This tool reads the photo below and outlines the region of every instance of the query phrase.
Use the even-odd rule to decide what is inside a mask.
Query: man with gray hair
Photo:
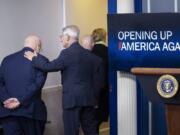
[[[26,38],[24,48],[21,50],[4,58],[2,63],[0,67],[0,103],[1,101],[0,108],[0,119],[2,123],[3,127],[4,135],[43,135],[44,130],[47,117],[46,108],[44,103],[41,99],[41,91],[46,79],[47,73],[41,71],[41,70],[33,68],[32,63],[28,61],[28,60],[24,58],[24,52],[27,51],[35,52],[33,51],[39,52],[41,45],[40,38],[34,35],[31,35]],[[45,61],[49,61],[41,55],[38,56]]]
[[[101,82],[103,74],[102,63],[101,59],[98,58],[87,50],[82,47],[78,42],[79,38],[79,29],[76,25],[71,25],[64,28],[61,37],[60,36],[62,44],[65,49],[61,53],[58,58],[50,62],[47,62],[41,59],[38,54],[34,54],[31,52],[26,52],[24,56],[33,62],[33,66],[46,72],[61,71],[62,75],[63,97],[63,109],[64,131],[64,135],[79,135],[79,127],[81,126],[83,130],[85,135],[98,135],[97,126],[97,122],[95,116],[95,107],[98,103],[98,98],[99,92],[94,89],[95,85],[101,87],[103,82]]]

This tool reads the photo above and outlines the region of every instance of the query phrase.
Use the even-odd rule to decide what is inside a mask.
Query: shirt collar
[[[94,43],[97,44],[102,44],[106,45],[107,44],[103,41],[98,41]]]
[[[25,47],[24,46],[23,51],[29,51],[33,52],[35,51],[31,48],[29,47]]]

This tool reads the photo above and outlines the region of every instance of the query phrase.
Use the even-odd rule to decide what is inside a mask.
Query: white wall
[[[65,0],[66,2],[66,22],[69,26],[69,24],[74,24],[79,26],[81,31],[81,36],[85,35],[86,34],[91,34],[92,30],[98,27],[101,27],[107,29],[107,12],[108,14],[107,7],[108,7],[107,0]]]
[[[73,24],[80,26],[81,31],[81,35],[90,34],[94,28],[101,27],[107,29],[107,0],[100,1],[94,0],[65,0],[65,7],[63,7],[63,0],[0,0],[0,63],[4,57],[10,54],[19,50],[23,47],[24,40],[27,35],[33,33],[37,34],[41,37],[43,45],[43,50],[42,54],[46,55],[51,60],[57,57],[60,51],[58,40],[61,29],[63,25]],[[46,86],[53,86],[59,84],[60,80],[60,76],[59,73],[50,73],[46,82]],[[66,13],[63,20],[64,9],[65,9]],[[63,22],[68,22],[65,24]]]
[[[60,51],[60,49],[58,41],[60,31],[62,27],[62,23],[63,13],[62,9],[63,6],[62,1],[64,0],[0,0],[0,62],[5,56],[14,52],[17,51],[23,47],[23,43],[25,38],[28,34],[34,33],[39,35],[41,37],[43,45],[43,51],[42,53],[49,58],[52,59],[57,57]],[[46,86],[50,86],[59,84],[60,80],[60,75],[57,73],[52,73],[48,75],[48,79],[46,83]]]

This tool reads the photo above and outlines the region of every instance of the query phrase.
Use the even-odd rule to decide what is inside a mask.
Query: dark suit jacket
[[[108,78],[109,80],[108,75],[108,51],[107,47],[103,44],[95,44],[92,51],[93,53],[101,58],[102,58],[103,62],[104,70],[105,70],[104,77],[105,83],[103,87],[100,92],[99,99],[99,114],[98,119],[99,117],[100,122],[105,121],[109,120],[108,119],[109,113],[109,85]]]
[[[80,46],[78,42],[74,42],[69,48],[63,50],[58,58],[54,60],[51,62],[47,62],[43,60],[39,57],[33,58],[33,62],[34,66],[48,72],[57,71],[61,70],[62,75],[63,95],[63,107],[66,108],[70,108],[80,106],[92,106],[97,105],[98,102],[99,88],[102,87],[103,81],[103,68],[101,59],[96,56],[89,51]]]
[[[0,108],[0,117],[13,116],[22,116],[34,119],[41,120],[46,120],[47,115],[46,110],[45,104],[44,103],[41,99],[41,90],[45,82],[47,74],[43,72],[40,70],[33,68],[32,64],[33,63],[25,58],[24,57],[24,52],[30,50],[28,51],[32,51],[33,50],[29,48],[25,48],[20,51],[6,57],[3,61],[0,68],[0,103],[1,101]],[[21,104],[19,108],[12,110],[7,109],[3,107],[3,101],[11,97],[15,97],[19,100]],[[48,60],[44,57],[40,55],[39,57],[40,57],[46,61]]]
[[[104,74],[105,82],[104,84],[106,86],[104,87],[108,87],[108,49],[105,45],[101,44],[95,44],[93,48],[92,53],[96,54],[95,55],[100,57],[101,59],[102,57],[104,69],[105,73],[104,71],[105,76]]]

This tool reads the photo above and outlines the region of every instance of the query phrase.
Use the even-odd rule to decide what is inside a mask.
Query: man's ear
[[[69,41],[70,40],[70,36],[68,35],[66,35],[66,40]]]

